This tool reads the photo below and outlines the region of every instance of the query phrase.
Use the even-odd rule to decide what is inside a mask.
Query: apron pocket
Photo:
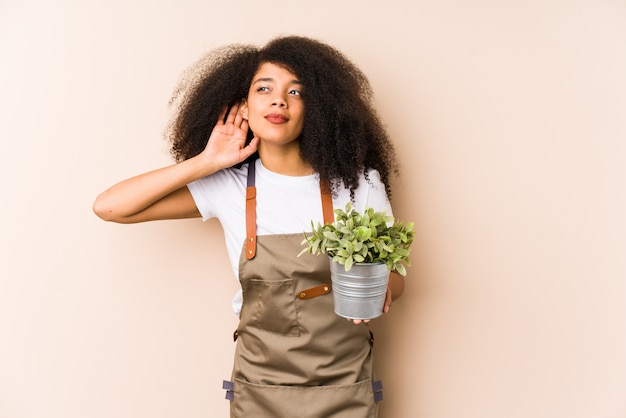
[[[347,385],[311,386],[296,386],[262,385],[235,379],[234,384],[234,399],[231,403],[231,417],[240,418],[277,418],[281,417],[298,418],[375,418],[377,414],[377,407],[374,401],[371,379]]]
[[[297,317],[295,287],[293,279],[287,278],[280,280],[270,280],[254,279],[246,280],[242,285],[244,304],[242,308],[242,321],[261,330],[287,336],[300,336],[300,330]],[[244,321],[244,316],[248,316],[248,321]]]

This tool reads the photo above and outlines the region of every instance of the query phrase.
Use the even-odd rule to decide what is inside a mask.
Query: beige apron
[[[254,163],[250,163],[248,178],[247,209],[247,239],[240,259],[239,272],[243,293],[243,304],[238,328],[235,334],[237,344],[231,382],[225,381],[224,387],[231,402],[231,418],[373,418],[377,416],[377,401],[382,399],[382,387],[379,382],[373,383],[372,338],[366,324],[356,325],[336,315],[333,309],[328,258],[309,254],[298,255],[301,250],[302,234],[256,236],[254,173]],[[325,222],[332,222],[332,200],[327,186],[321,186]]]

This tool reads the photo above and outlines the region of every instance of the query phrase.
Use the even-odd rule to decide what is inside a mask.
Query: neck
[[[314,174],[313,168],[301,158],[298,145],[288,147],[284,146],[275,146],[272,144],[260,144],[258,150],[260,158],[265,168],[275,173],[290,176],[304,176]]]

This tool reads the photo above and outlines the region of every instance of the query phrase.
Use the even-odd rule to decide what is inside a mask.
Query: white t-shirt
[[[311,221],[316,225],[323,222],[323,217],[318,174],[297,177],[278,174],[270,171],[263,166],[260,159],[256,159],[256,188],[257,236],[276,234],[302,233],[311,231]],[[224,229],[227,251],[233,272],[237,279],[240,255],[246,237],[245,222],[245,193],[247,182],[247,163],[239,169],[232,168],[223,170],[190,183],[188,186],[204,222],[216,216]],[[354,210],[362,212],[367,206],[377,211],[386,211],[388,215],[392,215],[391,207],[377,170],[369,170],[367,179],[361,174],[353,203]],[[344,209],[346,204],[350,199],[349,189],[341,188],[333,199],[333,207]],[[240,311],[242,302],[240,290],[233,299],[233,309],[237,315]]]

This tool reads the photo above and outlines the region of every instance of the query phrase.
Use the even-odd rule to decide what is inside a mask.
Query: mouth
[[[281,114],[270,114],[266,116],[265,115],[265,119],[274,124],[280,124],[285,123],[289,121],[289,118]]]

